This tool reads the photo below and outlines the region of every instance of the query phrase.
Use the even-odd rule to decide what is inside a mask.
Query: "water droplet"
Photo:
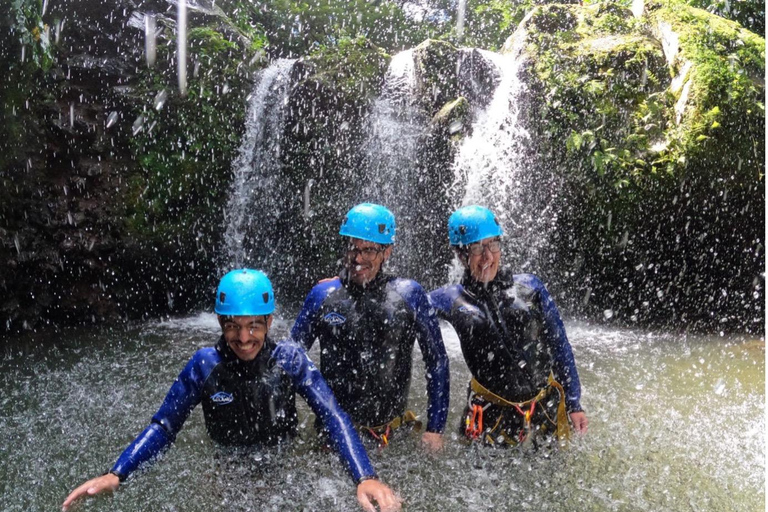
[[[116,123],[118,119],[119,115],[117,111],[112,111],[109,115],[106,122],[106,128],[108,129]]]
[[[603,311],[604,318],[607,319],[605,320],[612,318],[614,314],[613,310],[611,309],[607,309]]]
[[[142,131],[145,120],[144,116],[139,116],[134,122],[132,126],[132,132],[134,136],[141,132]]]
[[[163,107],[168,98],[168,94],[167,90],[163,89],[157,93],[154,99],[153,103],[155,110],[160,111]]]

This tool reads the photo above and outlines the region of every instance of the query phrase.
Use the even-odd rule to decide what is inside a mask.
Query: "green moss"
[[[428,111],[434,113],[443,105],[456,96],[457,87],[456,66],[458,51],[450,42],[435,40],[426,40],[414,49],[414,57],[418,87],[422,91],[419,95],[426,104]]]
[[[161,65],[145,72],[136,92],[143,100],[143,106],[134,113],[142,120],[135,125],[138,130],[130,140],[131,150],[140,170],[129,177],[129,191],[124,199],[128,230],[140,243],[175,244],[186,247],[197,247],[200,236],[216,239],[222,206],[225,200],[231,172],[230,164],[235,158],[243,129],[246,106],[245,97],[250,89],[250,74],[253,70],[248,63],[260,61],[251,41],[246,38],[236,38],[232,41],[212,27],[198,27],[190,31],[190,66],[197,71],[190,73],[186,95],[181,97],[176,88],[176,77]],[[166,99],[161,107],[157,101],[158,95],[165,95]]]
[[[344,93],[355,103],[378,95],[381,87],[381,78],[385,72],[389,61],[389,56],[382,50],[371,43],[365,37],[348,38],[344,37],[338,40],[336,44],[320,46],[306,59],[315,71],[309,78],[317,81]]]

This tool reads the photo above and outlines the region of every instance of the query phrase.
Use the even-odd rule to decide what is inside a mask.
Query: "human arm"
[[[390,488],[379,481],[356,431],[348,415],[342,410],[320,372],[308,357],[305,350],[294,342],[282,341],[272,353],[272,358],[280,368],[290,376],[297,391],[306,401],[315,414],[321,419],[333,446],[343,464],[357,486],[358,501],[365,510],[375,510],[370,500],[376,501],[382,510],[399,510],[400,501]]]
[[[124,450],[108,474],[89,480],[74,490],[66,499],[62,506],[65,511],[73,502],[82,497],[113,491],[138,468],[153,461],[160,454],[168,448],[192,410],[200,400],[200,392],[210,365],[205,356],[205,350],[200,350],[189,362],[179,375],[166,396],[164,401],[147,428]]]
[[[427,295],[417,282],[409,280],[399,280],[397,285],[399,291],[414,314],[418,341],[426,367],[426,373],[428,400],[428,414],[427,433],[442,434],[446,424],[450,395],[449,361],[445,350],[437,317],[435,311]],[[440,447],[429,441],[435,439],[435,436],[427,436],[421,440],[428,446]]]
[[[339,278],[324,280],[317,284],[310,292],[305,300],[304,304],[291,330],[291,339],[302,346],[309,352],[315,340],[313,333],[313,325],[316,320],[322,305],[328,295],[341,286]]]
[[[566,408],[577,431],[586,431],[586,417],[580,404],[581,390],[580,381],[571,346],[568,340],[562,320],[558,309],[543,283],[535,278],[541,310],[543,314],[544,324],[543,334],[546,338],[552,351],[553,371],[555,378],[563,387],[565,392]],[[578,413],[575,420],[573,418],[574,413]]]

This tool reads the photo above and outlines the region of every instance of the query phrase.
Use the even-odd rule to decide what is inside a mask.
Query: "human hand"
[[[113,492],[119,487],[120,483],[119,478],[115,475],[111,473],[89,480],[73,490],[65,500],[62,506],[62,510],[66,511],[75,501],[84,496],[93,496],[105,492]]]
[[[422,446],[432,453],[435,453],[443,449],[443,435],[439,433],[431,432],[425,432],[422,436],[421,440]]]
[[[357,487],[357,499],[363,509],[368,512],[376,512],[376,508],[372,502],[372,500],[376,502],[382,512],[393,512],[401,510],[401,499],[386,485],[375,479],[368,479],[360,483]]]
[[[583,411],[569,413],[570,419],[574,429],[577,433],[586,434],[588,425],[588,421],[586,415]]]

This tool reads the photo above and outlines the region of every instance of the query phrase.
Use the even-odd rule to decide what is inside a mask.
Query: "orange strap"
[[[465,430],[466,436],[471,439],[475,439],[479,438],[483,431],[483,407],[478,404],[473,404],[465,419]]]

